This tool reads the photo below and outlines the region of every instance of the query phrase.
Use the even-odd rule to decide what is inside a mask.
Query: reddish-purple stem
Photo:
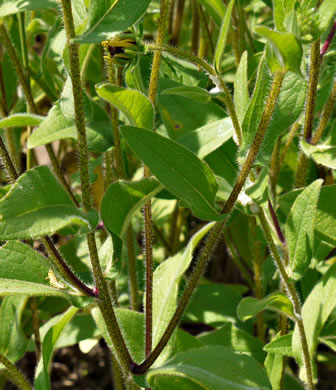
[[[274,210],[274,209],[270,200],[268,200],[268,206],[271,217],[275,228],[279,239],[284,246],[286,243],[285,237],[284,236],[281,230],[279,222]]]
[[[323,57],[326,53],[329,48],[330,45],[333,39],[336,32],[336,21],[335,21],[331,29],[330,33],[329,33],[325,42],[322,48],[321,49],[320,54],[322,60]]]

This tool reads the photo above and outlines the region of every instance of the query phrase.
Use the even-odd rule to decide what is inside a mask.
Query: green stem
[[[304,128],[304,138],[307,142],[311,141],[313,126],[314,112],[316,100],[320,68],[320,40],[316,40],[312,45],[311,51],[310,68],[307,99],[306,106]],[[305,183],[307,173],[308,163],[308,158],[301,150],[300,154],[298,167],[297,169],[295,186],[296,188],[303,187]]]
[[[203,247],[200,253],[199,258],[191,274],[186,287],[174,314],[160,340],[151,353],[147,357],[144,362],[139,365],[134,365],[131,370],[136,374],[142,374],[148,370],[158,357],[168,342],[173,332],[177,326],[192,295],[198,284],[211,255],[217,247],[219,239],[236,201],[256,158],[267,128],[269,124],[279,95],[282,82],[284,78],[284,73],[278,71],[274,77],[272,86],[264,111],[260,124],[244,165],[241,171],[234,187],[221,213],[229,214],[226,219],[216,223],[209,234]]]
[[[292,143],[294,138],[297,134],[298,130],[299,130],[300,126],[299,122],[297,120],[292,126],[288,135],[285,145],[281,154],[280,160],[279,163],[279,171],[281,167],[282,166],[288,151]]]
[[[299,299],[294,286],[290,281],[289,277],[286,272],[284,264],[280,257],[279,253],[273,239],[270,228],[262,208],[260,208],[258,215],[260,222],[268,243],[271,252],[276,265],[280,273],[282,281],[287,291],[288,295],[292,302],[294,310],[295,316],[295,321],[298,327],[301,343],[305,367],[308,384],[308,390],[314,390],[313,377],[312,372],[312,368],[307,339],[302,318],[302,314]]]
[[[41,341],[40,332],[39,327],[40,329],[40,323],[38,313],[37,297],[31,297],[30,301],[30,305],[32,316],[32,324],[34,336],[35,348],[35,352],[37,363],[40,359],[41,355]]]
[[[203,36],[205,36],[207,41],[208,41],[211,51],[212,56],[213,55],[215,51],[215,49],[209,29],[207,21],[205,15],[204,11],[201,4],[198,5],[198,10],[202,27],[203,32]]]
[[[200,20],[198,12],[198,8],[196,0],[192,0],[191,6],[192,10],[192,49],[191,49],[194,54],[197,55],[198,49],[199,36],[200,24]]]
[[[315,145],[318,143],[325,129],[332,114],[336,101],[336,81],[335,79],[331,93],[325,106],[317,129],[312,139],[312,144]]]
[[[145,311],[145,356],[149,355],[152,349],[152,328],[153,284],[153,251],[152,246],[153,242],[152,227],[152,212],[151,201],[149,200],[144,206],[145,241],[146,274]],[[158,83],[159,73],[162,55],[162,51],[156,51],[154,54],[148,92],[148,97],[154,107],[155,106]],[[167,19],[169,12],[169,0],[160,0],[160,14],[156,40],[156,44],[160,46],[163,44],[167,27]],[[150,177],[150,170],[145,165],[144,176],[146,177]]]
[[[238,118],[231,95],[228,89],[223,81],[212,66],[205,61],[201,59],[197,56],[172,46],[165,45],[151,44],[147,44],[146,47],[148,50],[157,51],[165,51],[170,53],[177,57],[183,58],[201,67],[213,77],[218,82],[220,87],[224,94],[224,96],[219,95],[218,98],[224,102],[229,112],[233,125],[236,137],[240,146],[242,142],[242,133]]]
[[[83,96],[81,84],[79,58],[77,45],[73,41],[75,37],[75,32],[72,13],[71,2],[67,0],[61,0],[64,18],[64,24],[68,46],[71,78],[73,89],[75,115],[79,146],[79,152],[81,185],[84,209],[89,211],[92,206],[88,167],[88,156],[85,121],[83,105]],[[125,343],[112,305],[111,299],[105,279],[100,265],[94,232],[87,234],[87,240],[92,267],[97,289],[99,294],[98,305],[104,319],[107,329],[117,353],[117,357],[119,361],[127,382],[134,388],[137,388],[129,374],[128,368],[133,362]]]
[[[274,75],[272,85],[268,99],[258,128],[252,145],[249,152],[246,160],[240,172],[239,176],[229,197],[223,209],[223,213],[227,213],[230,209],[231,210],[242,188],[251,169],[256,158],[265,135],[267,129],[271,120],[272,115],[274,111],[284,77],[284,72],[276,72]]]
[[[14,364],[11,363],[4,355],[0,354],[0,363],[1,363],[6,367],[7,371],[8,378],[21,390],[33,390],[32,386],[30,384],[27,379]]]

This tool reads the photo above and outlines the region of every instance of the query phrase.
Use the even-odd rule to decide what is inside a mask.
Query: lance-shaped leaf
[[[33,0],[29,1],[7,0],[2,0],[0,3],[0,18],[10,15],[16,14],[19,12],[44,9],[53,8],[57,7],[57,3],[56,0]]]
[[[230,27],[231,17],[233,7],[235,0],[231,0],[226,10],[224,18],[221,27],[215,51],[215,57],[214,55],[215,62],[215,66],[216,70],[220,73],[220,67],[225,48],[227,39],[228,32]]]
[[[286,17],[290,12],[294,10],[295,4],[295,0],[274,0],[274,20],[276,27],[278,31],[286,32],[286,29],[284,25],[284,21]]]
[[[237,313],[238,317],[243,321],[247,320],[253,317],[258,313],[262,311],[267,309],[275,311],[280,312],[286,315],[290,318],[294,318],[294,315],[292,303],[286,295],[280,292],[276,292],[260,300],[252,297],[247,297],[242,299],[239,304],[237,309]]]
[[[242,56],[240,60],[239,66],[236,73],[234,83],[234,101],[237,114],[240,123],[242,123],[249,104],[248,79],[248,71],[247,67],[248,63],[248,54],[246,50]]]
[[[161,263],[154,272],[153,281],[153,294],[154,298],[153,303],[153,346],[155,346],[164,332],[170,320],[174,313],[177,306],[177,300],[180,282],[183,275],[190,265],[194,250],[201,240],[209,231],[214,225],[214,223],[209,223],[192,237],[185,249]],[[170,343],[162,358],[167,358],[171,350],[172,343]]]
[[[306,155],[312,158],[316,163],[327,167],[332,169],[336,169],[336,146],[328,145],[312,145],[301,139],[301,145],[302,149]]]
[[[65,190],[52,173],[48,167],[44,166],[40,166],[26,172],[13,184],[11,189],[0,201],[0,240],[26,239],[39,238],[45,235],[52,234],[65,227],[73,224],[78,225],[87,231],[93,230],[97,222],[97,215],[89,214],[85,213],[76,207]]]
[[[216,194],[218,187],[213,173],[208,166],[199,159],[189,150],[174,141],[148,130],[127,126],[121,126],[121,133],[126,139],[131,148],[137,155],[144,162],[163,185],[171,192],[188,203],[194,214],[201,219],[208,220],[221,220],[225,217],[217,212],[214,205]]]
[[[51,390],[50,383],[49,370],[52,358],[53,353],[57,342],[63,330],[79,309],[72,307],[70,307],[66,312],[57,318],[57,322],[52,326],[46,334],[42,342],[42,349],[41,353],[42,355],[36,370],[35,386],[35,390]]]
[[[298,196],[293,205],[288,216],[285,229],[285,234],[288,246],[289,262],[288,270],[289,276],[295,280],[297,280],[301,278],[309,265],[313,255],[314,235],[314,227],[316,211],[321,187],[323,181],[320,179],[315,181],[311,184]]]
[[[286,32],[281,32],[275,31],[263,26],[255,27],[255,31],[260,35],[268,40],[278,49],[281,56],[283,70],[290,70],[301,75],[300,69],[303,51],[300,43],[297,39],[294,34]]]
[[[103,1],[99,0],[91,0],[90,2],[89,15],[86,29],[83,35],[77,38],[77,41],[81,43],[97,43],[109,38],[116,32],[122,32],[126,30],[141,18],[149,5],[150,0],[107,0]]]
[[[236,353],[229,347],[215,346],[207,346],[205,347],[178,353],[164,365],[158,368],[149,371],[146,378],[151,387],[158,389],[197,389],[226,390],[249,389],[270,390],[271,386],[264,370],[254,359],[244,354]]]
[[[38,126],[45,118],[41,116],[33,114],[21,113],[17,113],[19,114],[14,114],[0,120],[0,128],[13,127]]]
[[[272,341],[265,345],[263,349],[269,353],[278,354],[282,356],[289,356],[293,357],[292,340],[292,333],[280,336],[280,333],[275,336],[275,337]]]
[[[153,130],[154,112],[153,107],[149,99],[145,95],[138,91],[116,86],[109,83],[102,83],[96,86],[97,94],[102,98],[113,105],[125,115],[130,125]]]

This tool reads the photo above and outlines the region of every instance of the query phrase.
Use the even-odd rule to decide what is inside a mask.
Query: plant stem
[[[83,97],[81,83],[79,58],[77,45],[72,41],[75,37],[75,32],[72,13],[71,2],[67,0],[61,0],[64,18],[64,24],[68,46],[71,78],[73,90],[76,124],[78,136],[80,159],[80,169],[81,185],[84,209],[90,211],[92,204],[88,168],[88,156],[85,121],[83,105]],[[97,289],[99,294],[98,305],[103,317],[113,344],[116,350],[118,359],[125,377],[132,388],[137,388],[129,374],[128,368],[133,362],[125,343],[114,311],[108,289],[100,264],[96,245],[95,234],[92,232],[87,235],[87,240],[92,267]]]
[[[288,151],[292,143],[294,138],[297,134],[298,130],[299,130],[300,126],[299,122],[297,120],[292,126],[289,133],[284,147],[281,155],[279,163],[279,169],[278,167],[279,171],[281,167],[282,166]]]
[[[0,354],[0,363],[4,365],[7,369],[8,370],[6,374],[7,374],[10,380],[21,390],[33,390],[32,386],[30,384],[27,379],[14,364],[11,363],[4,355]]]
[[[182,25],[184,10],[185,4],[185,0],[175,0],[177,1],[177,5],[175,8],[174,23],[172,27],[172,36],[170,42],[171,44],[176,45],[178,44],[180,34]]]
[[[30,305],[32,316],[32,324],[34,336],[35,346],[35,352],[37,363],[40,359],[41,355],[41,341],[39,327],[40,329],[40,323],[38,313],[37,297],[31,297],[30,301]]]
[[[276,72],[274,75],[272,85],[270,92],[262,117],[253,142],[245,162],[242,168],[231,193],[223,209],[223,213],[228,213],[229,210],[231,210],[243,186],[255,160],[259,151],[261,145],[267,129],[271,120],[272,115],[276,105],[277,99],[279,95],[284,76],[284,72]]]
[[[261,207],[258,216],[263,230],[265,235],[274,260],[277,267],[279,271],[284,285],[287,291],[288,295],[292,302],[294,310],[295,317],[295,321],[297,324],[300,336],[304,361],[308,384],[308,390],[314,390],[311,361],[309,353],[308,345],[305,331],[301,313],[301,308],[298,295],[297,294],[294,285],[290,281],[285,269],[285,267],[274,242],[269,226],[262,208]]]
[[[284,76],[284,72],[277,72],[274,76],[272,87],[264,110],[260,124],[244,165],[241,171],[234,187],[222,211],[223,214],[228,214],[227,218],[222,221],[216,223],[209,234],[201,251],[197,262],[191,274],[186,287],[174,314],[161,338],[151,353],[147,357],[144,362],[139,365],[135,365],[131,367],[133,373],[138,374],[142,374],[148,370],[158,357],[166,345],[181,318],[188,303],[194,291],[198,284],[211,255],[217,247],[218,240],[222,233],[230,214],[256,158],[264,136],[271,119],[280,91],[281,86]]]
[[[130,281],[130,295],[131,307],[134,311],[138,309],[138,292],[137,285],[136,262],[134,246],[133,239],[133,231],[131,223],[126,232],[126,242],[128,254],[128,266]],[[115,160],[116,173],[117,179],[121,179],[126,178],[126,173],[124,167],[122,156],[121,146],[121,142],[118,119],[118,110],[111,105],[112,122],[114,142]],[[108,76],[111,83],[116,85],[121,86],[121,77],[116,77],[115,68],[111,61],[108,64]]]
[[[149,355],[152,349],[152,323],[153,291],[153,252],[152,245],[153,241],[152,228],[152,212],[151,201],[149,200],[144,206],[145,241],[146,274],[145,309],[145,356]],[[157,50],[154,54],[148,92],[148,97],[154,108],[155,106],[158,84],[159,72],[160,68],[162,52]],[[169,0],[160,0],[160,15],[156,40],[156,44],[160,46],[163,44],[167,25],[167,19],[169,8]],[[144,170],[144,177],[150,177],[150,170],[145,165]]]
[[[318,81],[319,77],[320,65],[320,40],[318,40],[312,44],[311,53],[310,68],[307,99],[306,106],[304,128],[304,139],[308,142],[312,141],[311,140],[313,126],[314,112],[316,100]],[[305,183],[308,166],[309,161],[307,156],[301,151],[300,153],[298,166],[297,169],[295,186],[296,188],[303,187]]]
[[[213,55],[215,51],[215,49],[209,29],[207,21],[201,4],[198,4],[198,12],[200,16],[200,19],[203,32],[202,36],[206,36],[208,42],[211,50],[211,54]],[[202,56],[198,56],[201,58],[202,58]]]
[[[330,45],[333,39],[336,32],[336,21],[335,21],[332,27],[322,48],[321,49],[320,53],[321,61],[324,56],[329,48]]]
[[[197,0],[192,0],[191,6],[192,10],[192,49],[191,49],[194,54],[197,55],[198,49],[199,36],[200,24],[200,20],[198,12],[198,7],[196,1]]]
[[[313,136],[311,143],[312,145],[316,145],[319,141],[325,129],[332,114],[336,100],[336,81],[335,79],[331,93],[325,106],[317,129],[314,135]]]
[[[224,94],[224,96],[219,95],[218,98],[224,102],[229,112],[233,125],[239,146],[242,142],[242,132],[232,98],[230,92],[221,78],[216,72],[214,68],[205,61],[196,56],[192,54],[177,48],[166,45],[148,44],[146,46],[147,50],[158,51],[166,51],[176,56],[176,57],[180,57],[200,66],[201,67],[218,81],[220,85],[220,87]]]

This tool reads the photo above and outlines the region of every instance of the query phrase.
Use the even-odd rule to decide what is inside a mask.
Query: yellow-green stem
[[[14,364],[11,363],[4,355],[0,354],[0,363],[4,365],[6,367],[7,371],[6,373],[9,379],[21,390],[33,390],[32,386],[30,384],[27,379]]]
[[[83,105],[83,94],[81,85],[80,70],[78,47],[73,41],[75,38],[75,32],[72,13],[71,2],[67,0],[61,0],[63,12],[65,29],[68,46],[70,69],[73,90],[76,124],[78,137],[80,161],[80,169],[81,185],[84,209],[89,211],[92,207],[91,190],[89,181],[88,162],[88,156],[85,121]],[[107,329],[117,353],[117,356],[126,379],[130,383],[133,388],[137,388],[130,377],[128,368],[132,363],[132,359],[127,348],[118,324],[106,282],[100,265],[94,232],[87,234],[87,240],[92,267],[96,285],[99,294],[99,298],[97,302],[104,319]]]
[[[278,269],[281,276],[282,281],[284,285],[288,295],[293,305],[295,316],[295,321],[298,327],[301,343],[306,373],[308,384],[308,390],[314,390],[314,387],[311,362],[307,340],[303,322],[302,317],[301,308],[298,295],[293,284],[290,280],[285,269],[284,263],[281,258],[272,237],[271,231],[264,212],[262,208],[260,208],[258,215],[260,222],[266,238],[275,263]]]
[[[311,141],[313,126],[315,103],[316,103],[317,89],[319,77],[320,67],[320,40],[316,40],[312,45],[311,52],[310,67],[307,98],[305,115],[304,128],[303,134],[305,141],[309,142]],[[301,150],[300,154],[298,167],[297,169],[295,185],[296,188],[303,187],[305,184],[308,166],[308,158]]]

